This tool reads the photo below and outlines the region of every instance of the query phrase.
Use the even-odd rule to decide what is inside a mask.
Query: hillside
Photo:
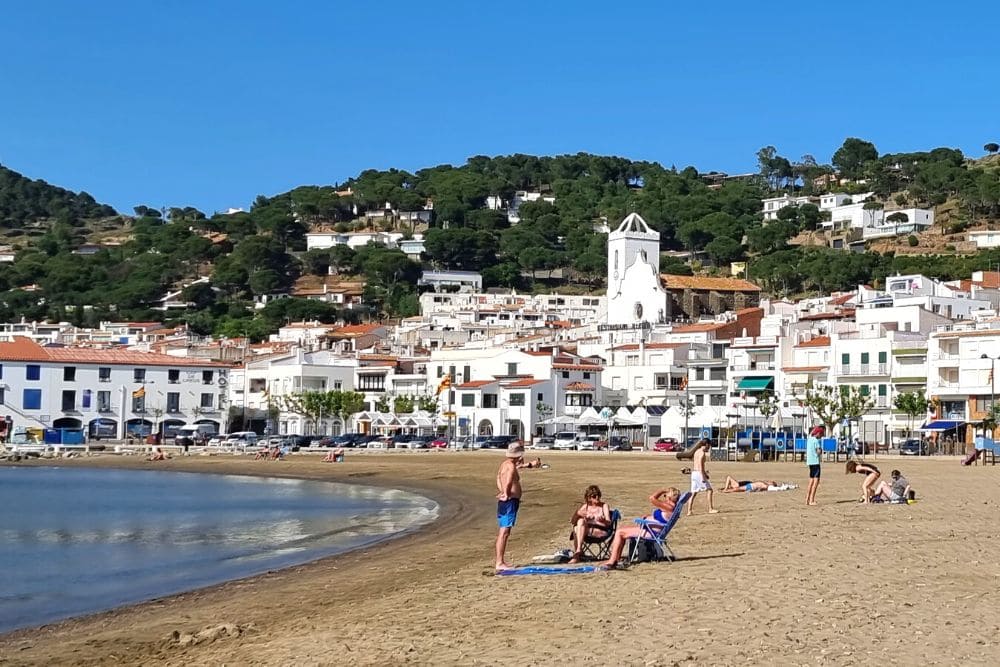
[[[481,271],[485,286],[532,291],[602,292],[606,265],[606,230],[631,211],[638,211],[661,235],[662,250],[690,253],[689,265],[669,254],[661,258],[664,272],[723,272],[731,261],[750,259],[750,277],[775,294],[806,294],[848,289],[859,283],[877,283],[890,273],[916,271],[951,279],[1000,261],[999,252],[970,253],[961,240],[964,228],[992,224],[1000,212],[1000,172],[950,149],[880,156],[872,144],[849,138],[826,166],[808,157],[794,164],[769,147],[760,152],[757,176],[732,178],[615,157],[590,155],[473,157],[461,166],[442,165],[413,172],[366,170],[338,185],[304,186],[270,197],[259,196],[249,212],[207,216],[194,208],[135,206],[135,216],[101,217],[115,213],[85,193],[75,194],[3,169],[0,196],[7,231],[33,230],[35,234],[12,264],[0,265],[0,318],[59,319],[90,325],[102,319],[161,319],[186,324],[198,332],[263,338],[289,319],[312,318],[326,320],[408,316],[419,311],[417,282],[424,267]],[[785,194],[813,196],[834,188],[851,194],[870,191],[886,210],[910,205],[938,210],[937,224],[911,246],[906,236],[872,244],[866,253],[832,250],[817,231],[824,216],[815,205],[789,206],[765,225],[761,199]],[[301,277],[330,272],[364,284],[365,308],[345,312],[332,304],[296,298],[273,300],[256,309],[253,300],[288,292]],[[307,232],[377,230],[424,235],[425,255],[417,263],[398,250],[378,245],[305,251]],[[187,308],[156,310],[165,294],[178,291]],[[795,245],[801,238],[820,245]]]

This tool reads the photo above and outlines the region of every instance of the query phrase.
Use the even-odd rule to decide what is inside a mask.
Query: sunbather
[[[579,562],[585,541],[587,537],[602,539],[606,538],[610,532],[611,522],[610,510],[608,504],[603,502],[600,487],[592,485],[585,490],[584,503],[572,516],[571,523],[574,527],[571,536],[573,543],[573,555],[569,563]]]
[[[149,461],[164,461],[168,458],[164,452],[157,446],[154,451],[148,458]]]
[[[643,517],[643,519],[664,525],[673,511],[680,496],[679,490],[673,487],[668,487],[657,491],[649,497],[649,502],[654,508],[651,514]],[[620,528],[616,532],[611,547],[609,559],[603,565],[610,567],[614,567],[620,559],[627,540],[639,537],[643,530],[639,524]]]
[[[338,447],[330,451],[321,461],[324,462],[344,462],[344,452],[343,448]]]
[[[724,493],[743,492],[752,492],[767,491],[769,487],[776,487],[780,485],[776,480],[759,480],[755,481],[747,480],[737,480],[730,476],[727,476],[723,490]]]

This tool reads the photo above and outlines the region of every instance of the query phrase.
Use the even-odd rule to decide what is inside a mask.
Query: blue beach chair
[[[680,517],[685,504],[691,499],[691,492],[686,492],[681,495],[669,517],[662,517],[658,510],[653,514],[658,518],[665,518],[665,522],[652,521],[644,519],[636,519],[635,523],[640,527],[640,534],[632,543],[628,559],[629,564],[634,562],[639,551],[639,544],[644,543],[650,544],[657,555],[657,559],[677,560],[667,542],[668,536]]]

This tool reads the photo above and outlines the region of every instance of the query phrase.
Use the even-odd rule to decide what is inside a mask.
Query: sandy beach
[[[859,476],[843,474],[843,464],[825,463],[818,507],[806,508],[804,488],[780,493],[717,494],[718,515],[707,515],[701,498],[694,517],[681,519],[671,539],[679,560],[590,575],[495,577],[492,569],[495,511],[493,479],[502,454],[494,452],[349,453],[345,465],[323,464],[306,455],[275,463],[228,457],[187,457],[157,464],[112,456],[67,461],[59,464],[288,476],[389,486],[423,493],[441,503],[441,520],[420,532],[350,554],[109,612],[0,637],[0,665],[102,664],[232,665],[393,664],[795,664],[996,664],[1000,659],[1000,623],[993,598],[1000,574],[997,546],[1000,467],[960,467],[956,459],[878,459],[884,473],[899,466],[918,491],[920,502],[909,506],[859,505]],[[646,512],[645,496],[660,485],[688,486],[680,462],[661,454],[540,453],[550,469],[523,472],[526,495],[508,554],[518,564],[567,546],[568,520],[587,484],[599,483],[608,501],[629,517]],[[712,478],[771,478],[805,485],[807,472],[801,463],[712,463]]]

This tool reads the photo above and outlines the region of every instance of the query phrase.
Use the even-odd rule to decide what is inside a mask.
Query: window
[[[463,382],[469,382],[471,377],[471,366],[463,366]]]
[[[436,377],[439,378],[443,377],[444,373],[444,369],[441,365],[436,368]]]
[[[567,394],[565,398],[565,405],[570,406],[587,407],[593,405],[593,394]]]
[[[539,403],[543,402],[543,393],[539,392],[538,394],[537,392],[537,399],[536,399]]]
[[[42,391],[39,389],[23,389],[23,410],[40,410],[41,408]]]
[[[461,396],[461,405],[464,407],[475,407],[475,395],[470,393],[462,393]]]
[[[214,394],[210,393],[202,393],[200,397],[200,407],[204,409],[212,409],[214,406]]]
[[[339,381],[334,381],[333,386],[334,391],[338,391],[342,390],[342,381],[337,380]]]
[[[665,389],[668,385],[669,380],[667,374],[656,374],[654,377],[655,389]]]
[[[859,388],[859,392],[861,396],[868,396],[870,393],[870,389],[869,385],[860,385]]]
[[[82,409],[87,410],[91,409],[92,405],[92,391],[88,389],[82,391],[81,404]]]
[[[202,380],[203,384],[209,385],[213,384],[214,371],[202,371]]]
[[[166,396],[166,413],[176,413],[180,412],[180,392],[168,392]]]
[[[878,353],[878,362],[879,364],[883,364],[887,363],[887,352],[883,351]]]
[[[695,380],[704,380],[705,378],[705,370],[706,369],[698,367],[700,368],[695,369]]]
[[[145,412],[145,395],[139,396],[132,396],[132,412],[135,413],[140,413],[140,414]]]
[[[714,394],[710,396],[709,404],[712,406],[726,406],[726,396],[723,394]]]
[[[509,400],[509,405],[513,407],[524,406],[525,404],[525,393],[515,393],[510,395]]]
[[[111,391],[97,391],[97,410],[100,412],[111,412]]]
[[[878,385],[878,395],[879,397],[883,397],[887,396],[887,385],[883,384],[879,384],[881,385]]]
[[[4,365],[0,364],[0,379],[4,378],[3,377],[3,366]]]
[[[180,382],[180,373],[179,369],[168,369],[168,383],[172,384],[176,384]]]
[[[76,377],[76,367],[64,367],[64,382],[71,382],[75,381]]]
[[[36,381],[40,380],[40,365],[26,365],[26,380],[31,381]]]
[[[591,375],[591,373],[589,372],[584,372],[582,377],[583,377],[584,380],[586,380],[590,379]]]
[[[864,366],[868,365],[870,360],[870,356],[869,353],[861,353],[861,362],[862,366]]]
[[[6,390],[4,388],[0,387],[0,405],[4,405],[5,403],[5,392]]]
[[[977,412],[982,413],[990,411],[992,406],[992,398],[977,397],[975,404],[975,408]]]
[[[76,392],[72,390],[62,390],[61,410],[64,412],[68,412],[75,411],[76,405]]]
[[[99,382],[111,382],[111,367],[99,367]]]
[[[137,368],[133,370],[133,383],[145,383],[146,373],[145,369]]]
[[[358,385],[357,389],[361,391],[384,391],[385,387],[385,377],[380,374],[367,374],[358,376]]]
[[[517,375],[518,367],[518,363],[507,363],[507,376],[513,376]]]
[[[850,363],[850,355],[848,354],[842,354],[842,365],[847,367]]]
[[[497,394],[483,394],[482,401],[482,408],[498,408],[498,399]]]
[[[568,379],[570,376],[570,372],[568,371],[562,371],[561,376],[563,377],[561,378]]]
[[[702,394],[698,394],[694,396],[695,400],[695,405],[699,406],[703,406],[704,404],[704,400],[705,396]]]

